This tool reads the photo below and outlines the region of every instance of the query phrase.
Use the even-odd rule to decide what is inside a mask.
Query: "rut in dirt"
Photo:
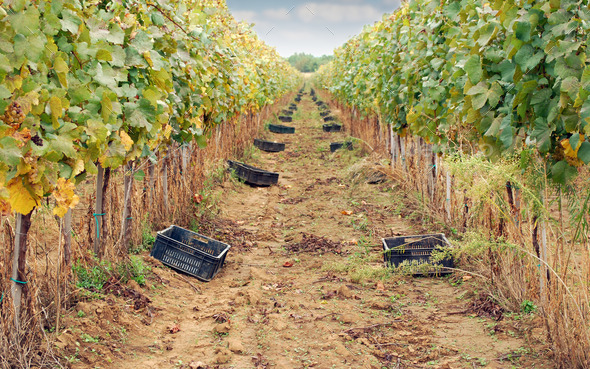
[[[493,319],[469,317],[466,309],[469,290],[466,286],[454,287],[450,279],[391,276],[383,267],[380,238],[404,234],[417,234],[425,230],[400,216],[402,204],[394,202],[397,187],[386,177],[386,167],[377,156],[361,151],[361,143],[330,153],[330,143],[351,141],[345,132],[325,132],[320,111],[307,92],[293,115],[294,134],[276,134],[265,131],[260,138],[285,143],[285,151],[276,153],[257,151],[242,160],[248,164],[280,174],[279,184],[271,187],[250,187],[229,176],[210,196],[217,198],[216,216],[199,218],[198,232],[233,245],[220,273],[210,283],[203,283],[162,266],[158,261],[148,258],[156,278],[145,292],[151,301],[151,307],[132,314],[115,311],[115,315],[128,316],[126,338],[106,348],[99,343],[83,345],[81,360],[72,367],[148,368],[471,368],[475,365],[496,368],[507,368],[506,358],[528,344],[511,325]],[[104,306],[87,309],[99,318],[104,317]],[[532,360],[523,350],[518,358]],[[493,336],[485,325],[493,323]],[[332,108],[332,116],[339,117],[340,112]]]

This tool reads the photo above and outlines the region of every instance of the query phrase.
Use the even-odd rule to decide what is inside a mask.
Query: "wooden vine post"
[[[101,241],[102,234],[104,234],[104,223],[103,218],[106,214],[104,212],[104,194],[108,187],[111,170],[110,168],[104,168],[100,165],[98,165],[98,172],[96,182],[96,188],[95,211],[93,215],[95,219],[95,224],[96,232],[94,242],[94,253],[97,257],[102,258],[103,252]]]
[[[125,166],[124,179],[124,196],[123,213],[122,217],[120,237],[119,237],[123,250],[127,251],[129,246],[129,239],[131,231],[132,225],[132,206],[131,199],[132,201],[133,179],[133,174],[134,166],[132,161]]]
[[[17,214],[16,218],[15,243],[14,241],[13,260],[11,282],[11,292],[14,310],[14,322],[17,332],[20,328],[20,321],[22,301],[23,294],[26,296],[28,282],[25,274],[28,232],[30,228],[32,211],[25,215]]]
[[[168,213],[168,157],[166,156],[163,161],[162,170],[162,184],[164,201],[164,205],[166,214]]]
[[[68,209],[63,219],[62,235],[64,244],[64,249],[63,259],[67,271],[69,266],[71,262],[71,252],[72,230],[72,209]]]
[[[446,190],[445,205],[447,216],[449,223],[452,221],[451,208],[451,176],[448,170],[446,170]]]
[[[104,177],[104,168],[99,164],[98,171],[96,181],[96,187],[95,210],[93,216],[95,220],[96,233],[94,241],[94,254],[98,256],[100,253],[101,248],[100,243],[100,235],[103,221],[102,217],[104,216],[103,212],[103,190],[102,192]]]

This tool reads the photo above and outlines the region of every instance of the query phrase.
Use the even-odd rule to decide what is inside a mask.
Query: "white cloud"
[[[396,9],[400,7],[400,0],[382,0],[382,2],[383,4],[392,8],[392,10]]]
[[[263,15],[271,20],[286,20],[290,19],[293,12],[292,10],[285,8],[281,8],[277,9],[268,9],[263,11]]]
[[[254,22],[256,18],[258,12],[246,10],[237,10],[231,12],[235,19],[239,21]]]
[[[320,3],[310,2],[298,7],[296,11],[299,18],[303,21],[308,23],[314,21],[320,21],[336,23],[351,22],[372,22],[381,18],[382,12],[371,5],[354,5],[331,3]]]

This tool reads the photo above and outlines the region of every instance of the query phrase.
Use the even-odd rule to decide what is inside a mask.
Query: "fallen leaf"
[[[174,334],[180,331],[180,327],[179,324],[176,324],[168,328],[169,332],[172,334]]]
[[[342,213],[344,215],[352,215],[353,213],[353,211],[349,211],[343,210]]]
[[[462,277],[462,279],[463,281],[467,281],[473,278],[472,276],[466,275]]]
[[[382,281],[378,281],[376,285],[376,289],[379,291],[385,291],[385,287]]]
[[[292,267],[293,265],[293,263],[289,261],[286,261],[283,265],[283,267]]]
[[[200,204],[202,202],[203,198],[203,196],[199,194],[194,194],[193,197],[193,201],[198,204]]]

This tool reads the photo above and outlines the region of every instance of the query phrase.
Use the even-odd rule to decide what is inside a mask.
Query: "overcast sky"
[[[236,19],[256,24],[254,29],[266,43],[277,48],[278,52],[284,57],[288,57],[297,52],[303,52],[319,56],[326,54],[332,54],[333,49],[341,45],[351,37],[361,32],[364,25],[371,24],[381,19],[384,13],[390,13],[399,7],[400,0],[318,0],[312,1],[290,0],[226,0],[229,8]]]

